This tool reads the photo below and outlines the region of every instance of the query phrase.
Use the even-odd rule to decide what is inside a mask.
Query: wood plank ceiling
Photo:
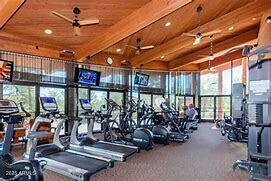
[[[29,39],[33,39],[45,42],[49,44],[61,46],[67,48],[80,46],[82,43],[86,43],[90,39],[99,36],[99,34],[137,9],[151,1],[149,0],[98,0],[57,0],[27,0],[20,9],[5,26],[2,31],[17,35],[23,38]],[[56,11],[72,19],[75,17],[72,11],[73,7],[79,7],[81,10],[80,19],[94,18],[98,18],[100,21],[99,25],[95,25],[81,28],[82,34],[81,36],[74,36],[72,25],[51,14],[51,11]],[[44,34],[44,30],[48,28],[54,32],[51,36]]]
[[[260,19],[264,12],[271,8],[271,0],[193,0],[191,3],[179,8],[175,11],[134,33],[102,51],[94,56],[95,63],[105,64],[104,56],[116,56],[120,60],[129,60],[131,67],[138,67],[142,64],[152,68],[158,67],[162,69],[181,70],[200,70],[203,63],[207,61],[206,59],[198,58],[197,53],[208,54],[208,49],[210,42],[208,38],[204,39],[198,46],[192,46],[193,38],[181,36],[183,32],[190,32],[197,33],[198,19],[196,9],[200,4],[203,8],[201,19],[201,31],[206,32],[216,30],[223,30],[221,34],[214,36],[214,45],[218,44],[218,50],[214,50],[218,58],[223,50],[224,52],[231,47],[241,45],[257,39],[257,32]],[[49,0],[45,1],[27,0],[17,12],[5,25],[0,31],[0,42],[3,32],[7,38],[15,36],[31,42],[41,42],[52,47],[56,50],[67,49],[76,51],[88,43],[95,49],[95,44],[91,45],[92,40],[98,38],[103,39],[107,30],[114,25],[128,17],[132,13],[145,7],[152,1],[150,0],[79,0]],[[72,26],[64,21],[52,15],[49,11],[56,11],[68,17],[73,18],[72,8],[79,7],[81,10],[80,19],[95,17],[100,20],[100,24],[81,28],[82,33],[81,36],[74,36]],[[126,47],[126,45],[135,45],[137,37],[142,39],[142,46],[149,45],[154,45],[155,49],[142,51],[140,55],[136,55],[133,49]],[[53,31],[53,35],[48,35],[44,34],[44,30],[48,28]],[[171,26],[165,27],[165,22],[171,22]],[[233,43],[231,45],[223,46],[223,42]],[[153,0],[152,3],[156,1],[174,2],[167,0]],[[97,61],[97,57],[104,57]],[[232,26],[233,30],[227,30]],[[116,53],[116,49],[122,50]],[[117,65],[121,65],[119,60]],[[174,0],[177,2],[182,0]],[[164,56],[163,60],[160,56]],[[79,59],[83,57],[75,57]]]

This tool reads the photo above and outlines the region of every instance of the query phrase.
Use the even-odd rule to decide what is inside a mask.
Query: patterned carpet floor
[[[247,180],[247,173],[239,170],[233,172],[231,168],[235,160],[240,159],[246,159],[246,144],[229,142],[226,137],[221,136],[219,131],[210,129],[213,125],[209,123],[201,123],[198,131],[192,133],[188,142],[180,144],[176,143],[171,143],[168,145],[155,145],[154,149],[150,151],[141,151],[141,153],[132,156],[124,163],[115,163],[114,167],[100,172],[92,176],[91,180],[96,181],[243,181]],[[45,171],[45,181],[65,181],[70,179],[50,171]],[[18,158],[22,153],[22,148],[16,148],[15,154]]]

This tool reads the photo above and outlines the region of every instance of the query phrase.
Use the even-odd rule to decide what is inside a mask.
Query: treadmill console
[[[14,101],[8,100],[0,100],[0,113],[1,117],[3,115],[8,115],[12,114],[19,113],[19,109],[17,105]]]
[[[50,112],[54,112],[58,110],[58,108],[55,98],[51,97],[40,97],[40,102],[42,106],[42,108],[46,111]]]
[[[87,99],[80,99],[80,104],[83,110],[87,110],[88,111],[92,110],[92,107],[89,100]]]

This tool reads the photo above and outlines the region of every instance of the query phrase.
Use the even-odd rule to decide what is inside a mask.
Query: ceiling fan
[[[100,23],[98,22],[100,21],[96,18],[92,18],[84,20],[79,20],[78,15],[80,14],[81,10],[79,8],[75,7],[73,10],[74,15],[74,19],[73,20],[57,12],[53,11],[51,11],[52,14],[72,24],[73,28],[74,28],[74,32],[75,36],[79,36],[80,34],[80,27],[82,26],[86,26],[96,24]]]
[[[197,10],[198,16],[198,33],[195,34],[191,33],[187,32],[189,33],[183,33],[182,36],[193,37],[195,39],[193,43],[193,45],[195,45],[200,44],[202,39],[206,37],[213,36],[215,34],[221,33],[223,31],[219,30],[216,30],[205,33],[202,32],[200,28],[201,24],[201,17],[200,17],[203,10],[202,6],[198,6],[196,12]]]
[[[139,38],[137,38],[136,42],[136,46],[129,45],[125,45],[128,47],[136,50],[136,54],[140,54],[142,50],[144,50],[153,49],[154,47],[154,45],[145,46],[141,47],[141,39]]]

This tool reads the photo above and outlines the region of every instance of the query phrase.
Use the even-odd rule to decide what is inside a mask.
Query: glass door
[[[229,95],[220,95],[218,96],[200,96],[199,98],[200,102],[201,114],[201,118],[204,120],[211,120],[222,119],[224,115],[231,115],[231,96]]]
[[[203,96],[205,97],[200,97],[201,113],[201,119],[209,120],[213,120],[215,119],[214,108],[215,104],[214,102],[215,100],[213,96],[207,97],[209,96]]]
[[[187,106],[192,103],[193,105],[195,101],[195,99],[193,95],[185,95],[183,96],[177,96],[177,103],[179,104],[177,104],[179,111],[182,111],[182,107],[186,105]]]

